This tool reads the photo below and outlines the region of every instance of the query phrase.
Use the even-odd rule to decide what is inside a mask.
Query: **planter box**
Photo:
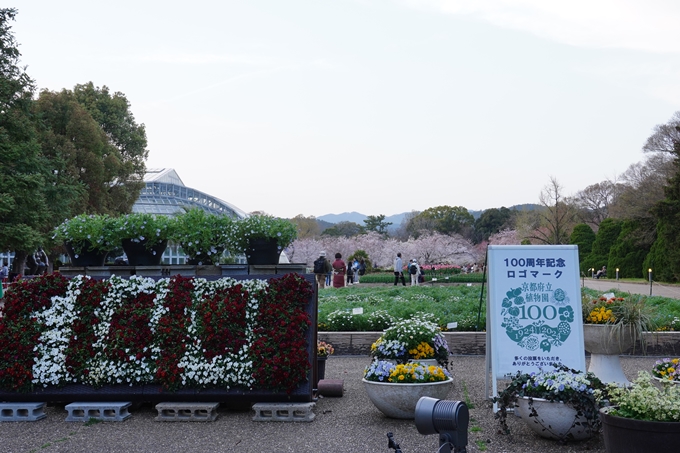
[[[109,266],[63,267],[58,271],[66,276],[86,275],[94,277],[107,278],[114,274],[123,277],[133,275],[148,277],[167,277],[175,275],[181,275],[187,277],[197,276],[202,277],[242,276],[249,275],[280,275],[291,273],[305,274],[307,269],[305,263],[292,263],[288,264],[264,265],[229,264],[219,265],[169,265],[147,266]]]

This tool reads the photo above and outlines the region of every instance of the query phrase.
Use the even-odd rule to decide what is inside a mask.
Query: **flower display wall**
[[[222,278],[214,281],[177,276],[157,280],[139,277],[98,280],[78,275],[70,280],[57,274],[20,282],[8,292],[0,324],[0,388],[6,391],[28,392],[51,386],[86,384],[97,388],[107,385],[160,385],[164,391],[217,388],[222,389],[263,390],[290,394],[308,379],[310,350],[308,330],[311,324],[309,305],[313,294],[312,283],[294,273],[267,280]]]

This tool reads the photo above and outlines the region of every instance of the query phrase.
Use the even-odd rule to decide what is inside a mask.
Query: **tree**
[[[92,82],[74,86],[73,93],[77,102],[84,106],[108,137],[111,145],[117,149],[116,158],[120,160],[115,165],[116,178],[111,181],[111,198],[117,201],[116,210],[120,212],[129,212],[144,185],[143,180],[145,172],[145,162],[148,156],[147,141],[144,124],[137,124],[135,119],[130,109],[130,104],[125,95],[120,92],[110,93],[108,86],[96,87]]]
[[[363,232],[363,227],[356,223],[348,221],[343,221],[336,224],[332,227],[328,228],[323,231],[322,235],[327,236],[340,237],[338,236],[350,237],[354,236]]]
[[[26,255],[36,249],[43,240],[41,229],[49,215],[45,193],[48,171],[45,159],[41,156],[32,119],[31,107],[34,84],[23,68],[19,67],[20,55],[17,43],[9,25],[15,18],[17,10],[0,8],[0,203],[0,250],[15,250],[15,258],[13,262],[13,271],[22,274]]]
[[[585,272],[588,268],[585,265],[585,258],[589,255],[592,250],[592,245],[596,238],[596,235],[591,227],[587,223],[582,223],[575,226],[569,238],[569,244],[573,244],[578,246],[578,254],[581,271]]]
[[[625,278],[638,278],[646,276],[641,272],[643,263],[651,247],[651,243],[645,241],[645,234],[637,220],[624,220],[621,225],[621,232],[610,249],[607,267],[612,271],[619,268],[619,276]]]
[[[452,207],[447,205],[429,208],[415,216],[413,220],[415,226],[419,228],[417,231],[435,231],[443,235],[459,234],[465,237],[470,237],[472,233],[474,222],[474,218],[465,207],[459,206]]]
[[[582,269],[592,269],[597,270],[608,265],[610,249],[616,241],[621,231],[621,221],[611,218],[609,218],[602,221],[595,240],[592,245],[592,249],[590,253],[583,261]]]
[[[298,232],[298,238],[308,238],[306,237],[314,238],[320,236],[320,227],[317,220],[314,216],[305,217],[304,215],[300,214],[290,220],[297,226]]]
[[[374,231],[382,235],[387,236],[387,228],[393,223],[384,221],[387,216],[381,214],[377,216],[370,215],[363,221],[365,225],[365,231]]]
[[[510,223],[512,218],[512,211],[505,207],[499,208],[501,209],[493,208],[483,211],[479,218],[474,221],[474,239],[476,243],[479,243],[488,240],[490,236],[510,227]]]
[[[578,215],[581,220],[593,227],[597,228],[602,220],[609,217],[610,207],[623,189],[623,185],[609,180],[604,181],[587,187],[581,191],[574,197],[574,201],[578,209]]]
[[[528,237],[542,243],[551,245],[566,244],[569,239],[569,235],[575,222],[576,210],[568,202],[562,192],[563,188],[555,178],[551,177],[549,184],[545,186],[539,197],[540,203],[544,209],[538,211],[540,222],[540,226]]]

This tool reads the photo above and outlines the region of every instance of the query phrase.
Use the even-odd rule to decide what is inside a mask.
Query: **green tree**
[[[446,235],[459,234],[468,238],[472,235],[474,222],[474,218],[465,207],[459,206],[452,207],[444,205],[426,209],[414,217],[412,221],[418,229],[407,227],[407,230],[411,230],[415,232],[428,231],[434,231]]]
[[[115,173],[115,179],[111,181],[110,196],[117,206],[110,207],[119,212],[129,212],[144,185],[145,163],[148,155],[145,125],[137,123],[130,109],[131,105],[123,93],[117,92],[111,94],[107,86],[95,87],[92,82],[74,86],[73,93],[78,103],[85,107],[92,117],[106,134],[111,144],[118,151],[115,155],[117,161],[112,169]]]
[[[19,65],[21,55],[9,23],[15,19],[17,11],[11,8],[0,9],[0,249],[16,251],[12,271],[22,274],[26,255],[36,249],[43,239],[41,228],[48,217],[48,205],[44,189],[47,183],[48,166],[40,151],[31,115],[32,96],[35,90],[33,81]]]
[[[500,208],[493,208],[483,211],[479,218],[474,221],[474,239],[477,244],[488,240],[490,236],[499,232],[504,228],[508,228],[513,216],[512,211],[504,206]]]
[[[574,244],[578,246],[578,253],[581,272],[586,272],[588,268],[585,263],[585,258],[589,255],[592,250],[592,245],[596,238],[596,235],[590,226],[585,223],[575,225],[569,239],[569,244]]]
[[[617,239],[621,231],[621,221],[609,218],[602,221],[595,240],[592,245],[591,253],[584,259],[583,269],[591,269],[597,270],[608,265],[610,251]],[[611,276],[610,271],[607,276]]]
[[[384,221],[387,216],[381,214],[377,216],[370,215],[363,221],[365,225],[365,231],[374,231],[384,236],[387,236],[387,228],[393,223]]]
[[[332,227],[328,228],[323,231],[322,235],[334,237],[350,237],[355,236],[364,232],[363,227],[356,223],[349,221],[343,221],[336,224]]]
[[[621,232],[610,249],[607,267],[612,273],[618,268],[620,277],[625,278],[639,278],[647,275],[641,273],[643,263],[652,245],[645,241],[645,228],[641,227],[641,222],[636,220],[626,220],[621,223]],[[615,276],[614,273],[609,276]]]

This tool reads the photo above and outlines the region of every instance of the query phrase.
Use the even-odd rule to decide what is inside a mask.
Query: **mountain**
[[[316,217],[319,220],[333,224],[345,221],[353,222],[363,226],[364,225],[363,221],[367,218],[367,215],[352,211],[339,214],[328,214]],[[404,219],[410,212],[401,213],[389,216],[386,216],[385,221],[392,223],[387,230],[391,231],[397,229],[401,224]],[[528,204],[513,205],[507,209],[521,211],[538,209],[542,206],[535,204],[527,203]],[[478,210],[476,211],[467,211],[477,220],[485,210]]]

